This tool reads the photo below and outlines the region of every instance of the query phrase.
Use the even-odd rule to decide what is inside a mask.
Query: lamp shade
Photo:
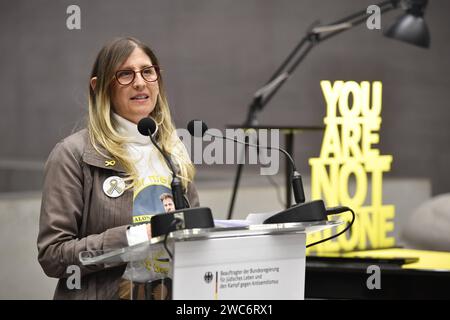
[[[424,19],[422,16],[416,16],[412,14],[408,13],[399,18],[384,34],[386,36],[392,38],[415,45],[420,47],[429,48],[430,44],[430,37],[428,28]]]
[[[392,38],[418,46],[425,48],[429,48],[430,44],[430,37],[428,28],[424,19],[424,15],[428,0],[405,0],[403,2],[407,9],[405,14],[399,17],[395,23],[383,34],[386,36]]]

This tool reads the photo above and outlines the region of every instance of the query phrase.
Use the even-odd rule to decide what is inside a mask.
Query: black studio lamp
[[[386,31],[384,33],[385,36],[395,39],[418,46],[426,48],[429,48],[430,44],[430,37],[428,28],[424,18],[425,10],[428,0],[407,0],[401,5],[404,5],[406,10],[405,14],[399,17],[395,23]]]
[[[300,64],[312,49],[319,44],[342,33],[366,22],[368,18],[368,13],[366,8],[332,23],[326,24],[314,23],[296,46],[270,78],[254,95],[249,107],[246,119],[242,126],[246,128],[258,125],[257,116],[291,76]],[[382,14],[398,9],[403,9],[404,14],[397,18],[394,24],[385,31],[384,36],[395,39],[424,48],[430,48],[430,37],[428,28],[424,19],[424,15],[428,0],[386,0],[376,4]],[[231,219],[237,192],[242,172],[242,164],[239,164],[237,169],[228,214],[228,219]]]
[[[314,23],[294,49],[271,77],[267,83],[255,93],[244,125],[248,126],[257,124],[256,116],[267,104],[289,78],[298,66],[308,54],[312,48],[325,41],[366,22],[368,17],[367,9],[364,9],[332,23],[324,24]],[[386,0],[377,4],[382,14],[401,8],[405,12],[396,21],[384,34],[385,36],[425,48],[429,48],[430,44],[430,37],[428,28],[424,19],[424,15],[428,0]]]

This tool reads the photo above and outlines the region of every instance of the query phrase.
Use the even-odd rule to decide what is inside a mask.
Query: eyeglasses
[[[127,85],[131,84],[134,80],[136,76],[136,73],[139,72],[144,80],[147,82],[154,82],[158,80],[159,76],[159,67],[155,65],[151,66],[149,66],[142,69],[138,71],[130,70],[120,70],[115,73],[115,77],[119,84],[123,85]]]

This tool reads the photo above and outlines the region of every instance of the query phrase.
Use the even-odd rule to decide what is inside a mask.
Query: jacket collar
[[[90,165],[97,167],[115,171],[125,173],[125,170],[121,164],[115,159],[110,155],[110,153],[100,146],[98,148],[101,154],[95,149],[88,137],[87,141],[82,158],[84,162]]]
[[[141,134],[138,130],[138,126],[134,123],[124,118],[113,112],[112,117],[115,121],[117,125],[117,130],[122,136],[127,138],[128,142],[126,143],[141,145],[147,145],[151,147],[152,143],[149,137]],[[151,135],[156,139],[157,134],[158,130],[158,126],[156,124],[156,131]]]
[[[86,128],[86,140],[85,147],[82,158],[84,162],[90,165],[97,167],[111,170],[123,173],[126,173],[126,171],[123,167],[117,160],[112,157],[110,153],[101,146],[98,146],[98,150],[102,153],[100,153],[95,149],[90,140]],[[172,162],[175,168],[174,168],[177,173],[181,172],[176,162]],[[156,139],[158,129],[154,134]],[[148,141],[148,137],[141,136]],[[122,119],[126,121],[123,117]],[[121,123],[121,128],[123,125]],[[133,125],[133,129],[135,128]]]

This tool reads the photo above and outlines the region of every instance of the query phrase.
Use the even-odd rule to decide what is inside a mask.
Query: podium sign
[[[235,237],[193,241],[194,242],[176,242],[175,247],[176,257],[174,261],[174,268],[173,299],[304,299],[305,245],[306,233],[297,234],[271,235],[265,235],[249,237]]]

